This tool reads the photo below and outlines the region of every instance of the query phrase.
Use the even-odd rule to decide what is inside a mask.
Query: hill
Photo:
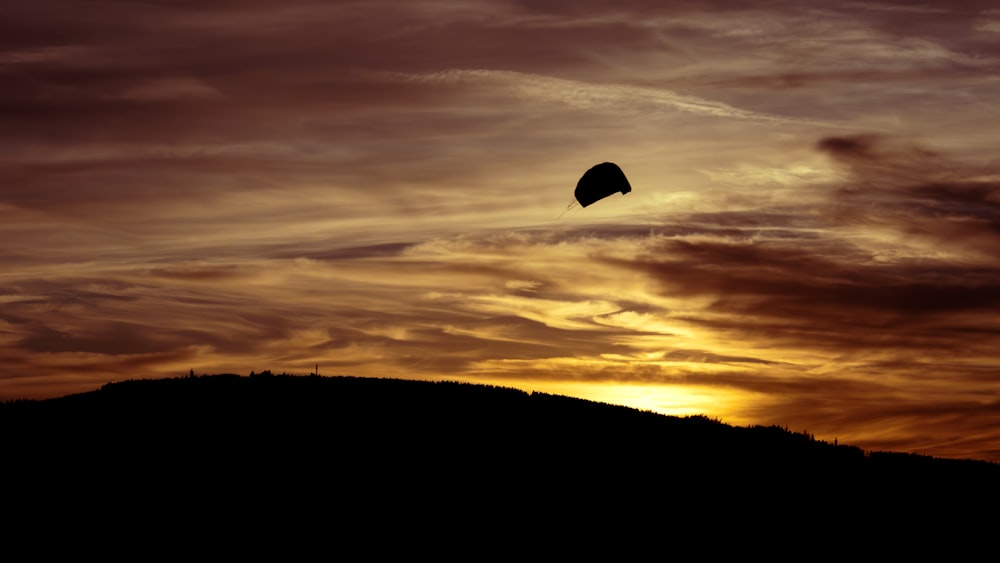
[[[112,501],[127,514],[149,515],[196,508],[228,516],[299,514],[306,508],[350,514],[366,522],[417,521],[432,512],[453,525],[496,524],[512,513],[526,526],[550,520],[648,526],[658,521],[648,511],[680,513],[690,522],[738,518],[744,527],[764,511],[814,523],[848,513],[855,521],[973,515],[976,507],[997,497],[1000,466],[982,461],[942,459],[892,452],[866,452],[854,446],[830,444],[775,427],[733,427],[705,417],[675,417],[573,398],[472,384],[344,377],[219,375],[112,383],[96,391],[41,401],[18,401],[0,404],[0,425],[5,453],[4,481],[28,486],[38,504],[84,506]]]

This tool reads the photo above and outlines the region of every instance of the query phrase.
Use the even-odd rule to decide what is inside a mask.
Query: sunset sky
[[[704,414],[734,425],[773,424],[866,448],[1000,461],[1000,9],[995,0],[863,1],[773,0],[531,0],[345,1],[295,0],[3,0],[0,11],[0,400],[50,397],[91,390],[120,379],[261,371],[410,378],[461,380],[565,394],[679,415]],[[621,165],[634,191],[563,213],[584,170],[606,160]]]

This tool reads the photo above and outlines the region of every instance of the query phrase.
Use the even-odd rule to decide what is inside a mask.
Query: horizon
[[[702,414],[678,415],[671,415],[627,405],[598,400],[563,395],[536,390],[529,390],[506,385],[496,385],[452,379],[421,380],[381,377],[362,377],[345,374],[325,375],[314,372],[308,373],[274,373],[269,370],[252,371],[248,374],[231,373],[197,374],[190,371],[187,375],[157,378],[131,378],[108,382],[95,389],[71,395],[75,396],[91,395],[103,391],[106,387],[124,383],[156,383],[203,379],[236,379],[281,378],[300,379],[319,378],[328,379],[373,380],[388,382],[417,383],[478,386],[499,391],[515,391],[531,397],[536,394],[582,401],[611,407],[627,409],[640,413],[677,418],[692,418],[708,420],[723,426],[750,430],[757,428],[771,428],[781,430],[789,435],[802,436],[810,442],[824,444],[829,446],[855,449],[866,457],[872,454],[900,454],[908,456],[914,455],[943,460],[982,462],[1000,466],[998,462],[976,458],[950,458],[905,451],[868,450],[853,444],[842,442],[836,439],[829,441],[817,438],[806,430],[797,430],[778,425],[735,425],[721,419],[708,417]],[[23,401],[38,402],[68,397],[72,396],[70,395],[45,399],[30,399],[16,400],[11,403],[16,404]],[[177,400],[178,395],[167,395]],[[6,404],[0,400],[0,405]]]
[[[189,373],[307,372],[427,380],[439,378],[545,392],[677,415],[699,414],[740,426],[780,426],[864,448],[1000,462],[1000,164],[995,148],[1000,140],[1000,9],[987,0],[851,2],[720,0],[658,4],[638,0],[422,2],[290,2],[108,3],[95,12],[68,0],[11,0],[0,7],[0,145],[0,400],[55,398],[124,379],[174,377]],[[580,175],[601,161],[619,164],[632,189],[569,210]]]

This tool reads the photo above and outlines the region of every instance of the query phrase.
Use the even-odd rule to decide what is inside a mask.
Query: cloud
[[[510,91],[513,95],[536,101],[553,102],[584,109],[616,109],[629,112],[642,112],[648,115],[661,111],[678,111],[711,116],[728,118],[800,122],[795,119],[743,110],[721,102],[678,94],[669,90],[623,84],[610,84],[588,83],[551,77],[506,71],[475,69],[454,69],[426,75],[408,75],[407,79],[422,82],[475,85],[495,92],[497,88]]]
[[[955,162],[934,151],[879,136],[856,136],[852,137],[828,137],[819,141],[818,148],[829,155],[845,169],[847,180],[837,194],[839,219],[858,224],[881,225],[906,237],[935,244],[951,253],[961,255],[979,255],[979,259],[992,260],[1000,232],[1000,182],[982,178],[992,169]]]

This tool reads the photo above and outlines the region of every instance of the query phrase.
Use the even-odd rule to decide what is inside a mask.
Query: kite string
[[[566,212],[575,207],[578,205],[578,201],[574,198],[559,215],[556,219],[557,221],[561,219],[561,218]]]

